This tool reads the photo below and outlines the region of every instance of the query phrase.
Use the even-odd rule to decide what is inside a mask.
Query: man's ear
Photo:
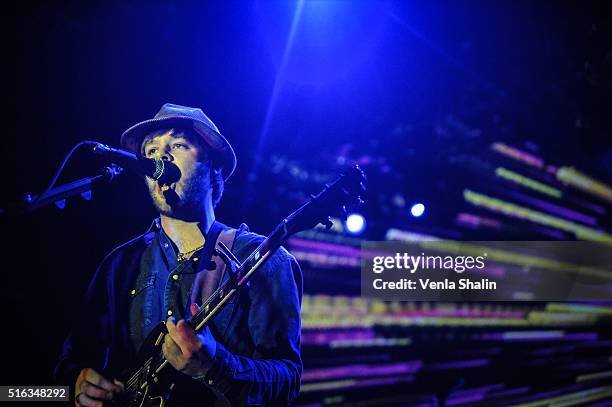
[[[222,171],[221,168],[217,167],[217,168],[211,166],[210,169],[210,182],[213,183],[214,183],[216,179],[220,176]]]

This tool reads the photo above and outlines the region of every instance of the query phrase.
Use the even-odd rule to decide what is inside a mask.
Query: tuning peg
[[[64,199],[58,201],[56,201],[55,204],[58,208],[63,209],[65,208],[66,200]]]
[[[323,222],[322,222],[326,229],[326,230],[330,230],[332,228],[333,224],[333,222],[329,216],[328,216],[326,220]]]
[[[92,199],[92,192],[93,191],[89,190],[84,192],[80,194],[84,199],[88,201]]]

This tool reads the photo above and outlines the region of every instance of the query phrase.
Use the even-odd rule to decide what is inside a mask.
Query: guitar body
[[[155,367],[159,365],[159,358],[162,353],[162,348],[164,337],[167,332],[164,322],[160,322],[149,334],[144,341],[138,352],[136,365],[140,371],[135,377],[131,373],[137,369],[127,371],[125,377],[131,378],[130,386],[126,386],[128,390],[118,401],[117,404],[128,407],[168,407],[173,387],[175,387],[171,377],[179,373],[172,369],[165,369],[157,374],[155,372]]]
[[[149,334],[145,339],[138,352],[136,365],[139,369],[129,370],[124,377],[132,379],[132,385],[125,389],[129,389],[115,404],[127,407],[165,407],[197,405],[216,407],[229,407],[230,403],[223,395],[207,387],[203,382],[197,381],[177,371],[168,364],[157,373],[155,368],[162,363],[162,347],[167,330],[164,322],[160,322]],[[181,395],[175,395],[175,388],[181,388]],[[134,375],[137,370],[139,374]]]
[[[150,394],[151,388],[147,387],[140,395],[139,399],[135,399],[127,406],[148,407],[168,407],[167,401],[164,397],[160,396],[153,396]]]

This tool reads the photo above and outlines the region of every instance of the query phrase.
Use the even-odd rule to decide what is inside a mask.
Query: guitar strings
[[[192,321],[203,315],[205,312],[206,307],[216,301],[221,292],[226,291],[227,287],[230,283],[229,280],[220,287],[216,289],[213,293],[201,306],[202,310],[200,310],[197,314],[192,317],[191,321]],[[249,264],[256,253],[260,252],[264,244],[267,239],[266,239],[244,260],[237,271],[237,272],[243,270],[245,266]]]
[[[150,357],[145,363],[145,364],[138,369],[135,373],[128,381],[128,388],[132,387],[134,385],[139,383],[147,368],[149,367],[152,362],[152,357]]]

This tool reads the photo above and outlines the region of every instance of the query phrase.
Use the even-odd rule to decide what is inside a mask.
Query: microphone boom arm
[[[18,206],[16,210],[12,211],[7,211],[8,214],[21,214],[33,212],[35,210],[53,203],[61,209],[64,208],[66,198],[78,195],[82,195],[85,200],[91,200],[92,185],[101,181],[111,181],[124,170],[115,164],[112,165],[104,168],[101,173],[92,177],[88,177],[53,188],[39,197],[35,195],[26,194],[22,205]]]

